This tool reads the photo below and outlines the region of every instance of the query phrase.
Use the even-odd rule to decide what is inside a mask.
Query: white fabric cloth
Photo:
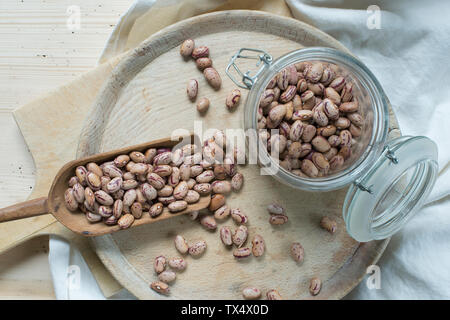
[[[450,3],[441,1],[399,0],[395,1],[351,0],[286,0],[294,16],[321,29],[340,41],[363,61],[374,73],[384,88],[392,104],[404,135],[426,135],[439,145],[439,161],[440,173],[435,187],[424,208],[419,211],[406,227],[394,236],[378,264],[381,271],[381,289],[369,289],[364,278],[359,286],[348,295],[346,299],[450,299],[450,215],[450,172],[449,168],[450,152],[449,138],[450,134],[450,96],[448,71],[450,62],[450,24],[447,20],[450,15]],[[58,299],[86,298],[91,299],[103,299],[95,281],[79,253],[61,240],[51,238],[49,259]],[[124,15],[111,37],[108,46],[119,46],[133,21],[155,1],[137,0],[130,10]],[[67,286],[67,266],[73,263],[81,265],[81,286],[77,293]],[[375,3],[381,10],[378,21],[376,12],[366,10]],[[133,298],[128,292],[122,292],[118,298]],[[379,20],[379,28],[374,28]]]

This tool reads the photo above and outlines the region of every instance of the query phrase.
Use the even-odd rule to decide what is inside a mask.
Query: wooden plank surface
[[[1,0],[0,5],[0,128],[3,132],[0,136],[0,208],[25,200],[30,194],[34,186],[35,168],[32,157],[11,114],[12,110],[75,78],[96,66],[99,57],[106,41],[122,13],[126,11],[133,1],[129,0],[77,0],[73,1],[51,0]],[[48,248],[48,237],[40,237],[0,255],[0,298],[54,298],[47,258]],[[70,30],[67,26],[68,15],[67,10],[69,6],[78,6],[80,10],[80,30]]]

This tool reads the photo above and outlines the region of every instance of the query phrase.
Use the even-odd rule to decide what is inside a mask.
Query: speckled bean
[[[189,245],[188,253],[192,256],[193,256],[197,257],[201,255],[206,251],[207,245],[205,241],[203,240],[198,240]]]
[[[233,243],[232,236],[232,232],[230,227],[226,226],[220,228],[220,237],[223,244],[227,246],[231,246]]]
[[[170,258],[168,262],[169,265],[172,269],[180,271],[184,270],[187,266],[187,261],[182,258],[174,257],[176,258]]]
[[[248,222],[248,218],[239,208],[235,208],[230,211],[231,216],[234,221],[238,224],[245,224]]]
[[[200,224],[204,227],[209,230],[215,230],[217,227],[217,223],[214,217],[209,215],[205,215],[200,218]]]
[[[162,213],[163,209],[163,204],[159,202],[152,205],[149,210],[149,215],[152,217],[156,217],[160,215]]]
[[[220,76],[216,69],[215,69],[212,67],[207,67],[209,68],[205,68],[203,72],[205,78],[210,85],[212,87],[216,90],[220,89],[222,81]]]
[[[120,229],[126,229],[130,227],[133,223],[135,219],[133,215],[131,214],[125,214],[118,219],[117,224],[119,225]]]
[[[292,243],[290,248],[291,256],[296,262],[300,263],[303,261],[304,257],[304,249],[302,245],[298,242],[293,242],[295,243]]]
[[[233,256],[238,259],[245,258],[249,257],[251,255],[251,251],[250,248],[245,247],[243,248],[238,248],[233,251]]]
[[[166,257],[162,256],[157,256],[154,261],[154,269],[156,273],[160,273],[164,271],[165,270],[167,265],[167,261]]]
[[[255,257],[259,257],[263,255],[265,250],[265,244],[264,239],[258,234],[254,236],[252,242],[252,252]]]
[[[242,290],[242,296],[247,300],[255,300],[260,298],[261,296],[261,290],[255,287],[247,287]]]
[[[188,252],[189,248],[188,244],[184,237],[180,236],[182,235],[177,235],[174,240],[174,243],[177,250],[182,254],[184,254]]]
[[[194,101],[196,99],[198,92],[198,81],[194,79],[190,79],[187,84],[186,91],[188,98],[192,101]]]
[[[168,206],[169,211],[173,213],[179,212],[187,208],[188,203],[186,201],[180,200],[176,200],[178,201],[171,202]]]

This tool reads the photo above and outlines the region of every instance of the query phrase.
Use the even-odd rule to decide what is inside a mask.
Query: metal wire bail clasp
[[[241,48],[231,59],[226,69],[226,73],[231,80],[238,86],[244,89],[250,89],[256,81],[258,77],[265,68],[270,65],[273,59],[272,56],[263,50],[248,48]],[[249,70],[243,73],[236,64],[236,60],[240,58],[245,59],[253,59],[258,60],[256,64],[257,67],[261,67],[257,71],[255,75],[251,76]],[[229,70],[232,66],[238,74],[242,79],[236,79]],[[258,54],[256,55],[244,55],[243,52],[248,51]]]

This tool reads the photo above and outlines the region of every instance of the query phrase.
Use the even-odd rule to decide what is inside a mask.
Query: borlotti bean
[[[197,240],[190,245],[188,251],[191,256],[195,256],[196,257],[202,255],[205,251],[207,247],[207,245],[205,241],[203,240]]]
[[[239,248],[246,242],[248,235],[248,229],[245,225],[241,225],[234,231],[232,239],[234,244]]]
[[[267,209],[270,214],[284,214],[284,208],[280,205],[276,203],[272,203],[267,206]]]
[[[197,192],[193,190],[188,190],[184,199],[188,204],[197,203],[200,198],[200,194]]]
[[[75,184],[79,183],[79,181],[77,177],[75,176],[74,176],[70,178],[68,184],[69,187],[73,187]]]
[[[260,298],[261,296],[261,290],[255,287],[247,287],[242,290],[242,297],[243,295],[244,299],[251,300],[255,300]]]
[[[315,296],[320,293],[321,287],[321,281],[319,278],[315,277],[311,279],[310,282],[309,290],[311,295]]]
[[[299,242],[295,242],[291,244],[290,250],[292,258],[297,262],[301,263],[303,261],[304,257],[304,250],[302,245]]]
[[[227,178],[227,174],[224,166],[222,165],[215,165],[214,168],[214,174],[217,180],[223,180]]]
[[[222,81],[220,76],[216,69],[212,67],[208,67],[203,70],[203,73],[205,78],[210,85],[212,87],[216,90],[220,89]]]
[[[159,256],[155,258],[154,263],[154,268],[155,272],[159,274],[160,273],[164,271],[167,265],[167,259],[163,256]]]
[[[198,92],[198,81],[194,79],[190,79],[187,84],[187,88],[186,90],[188,98],[192,101],[193,101],[196,99]]]
[[[170,212],[174,213],[179,212],[187,208],[188,203],[186,201],[182,200],[178,200],[173,202],[172,202],[168,204],[168,208]]]
[[[208,98],[202,97],[197,103],[196,107],[198,112],[202,114],[207,112],[206,111],[209,109],[210,104],[210,100]]]
[[[242,212],[241,209],[237,208],[230,210],[231,218],[238,224],[245,224],[248,222],[248,218],[247,215]]]
[[[126,214],[122,216],[118,219],[118,225],[119,225],[121,229],[125,229],[129,228],[134,221],[135,219],[133,215],[131,214]]]
[[[212,190],[214,193],[219,194],[227,194],[231,192],[232,188],[232,186],[230,182],[225,180],[216,180],[211,184]]]
[[[264,239],[258,234],[254,236],[252,242],[252,252],[255,257],[259,257],[263,255],[265,250],[265,244]]]
[[[163,204],[159,202],[152,205],[149,210],[149,215],[152,217],[156,217],[162,213],[163,209]]]
[[[282,296],[280,294],[277,290],[273,289],[270,289],[266,294],[267,299],[270,300],[283,300]]]
[[[168,262],[168,264],[172,269],[180,271],[184,270],[187,266],[187,262],[183,258],[179,258],[175,257],[176,258],[170,258]]]
[[[223,244],[227,246],[231,246],[233,243],[232,236],[232,232],[230,227],[226,226],[220,228],[220,238]]]
[[[200,219],[200,224],[204,227],[209,230],[215,230],[217,227],[217,223],[214,217],[209,215],[203,215]]]
[[[337,229],[337,223],[334,218],[328,217],[329,216],[325,216],[321,219],[320,224],[320,226],[324,229],[331,233],[335,233]]]
[[[166,270],[168,271],[164,271],[158,275],[159,282],[160,281],[166,283],[170,283],[174,281],[175,281],[176,277],[176,273],[170,270]]]
[[[71,211],[81,210],[89,222],[94,223],[102,221],[108,225],[119,225],[121,229],[129,228],[135,220],[144,217],[147,213],[152,219],[163,213],[165,206],[172,213],[182,212],[191,204],[197,203],[202,196],[208,196],[213,193],[208,209],[215,214],[216,219],[226,219],[232,211],[225,204],[224,194],[241,189],[243,177],[238,171],[233,159],[227,157],[222,164],[217,164],[202,157],[206,149],[213,147],[214,154],[224,153],[227,145],[225,134],[219,129],[213,138],[204,143],[202,149],[191,143],[175,150],[166,147],[148,149],[144,152],[136,151],[116,156],[113,160],[99,164],[91,162],[83,166],[78,166],[75,170],[75,175],[68,180],[68,188],[64,194],[65,205]],[[209,230],[215,230],[217,226],[214,216],[204,217],[200,219],[202,225]],[[237,212],[234,219],[243,223],[247,220],[245,215],[238,217]]]
[[[280,225],[284,224],[288,221],[288,217],[286,215],[282,214],[273,214],[275,215],[271,215],[269,219],[269,223],[273,225]]]
[[[206,46],[197,46],[199,47],[195,47],[192,52],[192,58],[197,59],[204,57],[208,57],[209,55],[209,48]]]
[[[225,204],[225,197],[221,194],[216,194],[211,197],[211,201],[209,206],[208,209],[213,212],[221,207]]]
[[[190,39],[186,39],[181,45],[180,48],[180,52],[181,56],[186,57],[184,58],[191,56],[195,47],[195,43],[194,40]]]
[[[233,89],[228,95],[226,99],[226,106],[228,109],[228,110],[232,111],[236,108],[239,103],[241,95],[241,93],[239,89]]]
[[[206,57],[202,57],[197,59],[196,60],[196,64],[199,70],[203,71],[205,69],[209,67],[212,67],[212,60],[210,58]]]
[[[221,207],[214,212],[214,218],[218,220],[224,220],[229,217],[231,209],[226,205],[225,205]]]
[[[261,96],[257,118],[260,139],[267,142],[267,152],[278,154],[281,167],[301,177],[322,177],[336,172],[342,168],[351,155],[352,147],[363,132],[364,120],[361,114],[353,79],[347,76],[335,65],[314,61],[307,61],[288,66],[270,81]],[[280,134],[269,135],[266,130],[279,129]],[[322,153],[323,157],[315,155]]]
[[[170,289],[168,285],[164,282],[160,281],[155,281],[150,284],[151,289],[161,294],[167,295],[170,293]]]
[[[65,204],[67,208],[71,211],[75,211],[78,207],[78,203],[75,198],[73,194],[73,190],[69,188],[69,189],[66,190],[64,194]]]
[[[231,186],[233,190],[234,191],[239,191],[242,187],[244,179],[243,175],[241,173],[237,173],[232,177],[231,182]]]
[[[233,251],[233,256],[238,259],[246,258],[250,256],[251,255],[251,251],[250,248],[245,247],[243,248],[238,248]]]
[[[184,254],[188,252],[189,248],[188,244],[184,237],[180,236],[182,235],[177,235],[174,240],[175,246],[178,251],[182,254]]]

